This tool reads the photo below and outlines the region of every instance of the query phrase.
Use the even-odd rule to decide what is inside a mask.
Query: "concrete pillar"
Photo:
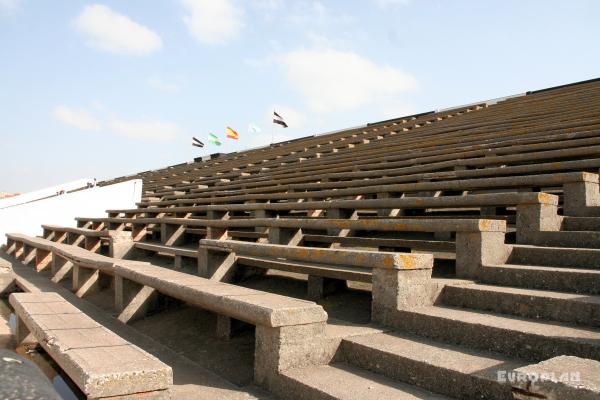
[[[53,256],[51,251],[41,249],[37,249],[36,251],[35,258],[35,263],[36,269],[38,272],[43,270],[47,268],[47,266],[51,264]]]
[[[502,264],[506,262],[510,253],[510,246],[504,243],[505,237],[505,232],[501,231],[478,231],[474,232],[456,232],[456,278],[477,279],[482,265],[495,264]]]
[[[325,330],[325,322],[277,327],[256,326],[255,339],[254,381],[258,384],[269,389],[280,371],[314,365],[324,364],[322,347],[324,346]]]
[[[144,317],[150,308],[155,307],[158,299],[158,293],[154,288],[142,285],[127,279],[119,276],[115,276],[114,281],[115,308],[119,314],[118,318],[121,322],[126,323],[131,322],[137,319]]]
[[[292,228],[270,227],[268,234],[268,242],[272,244],[281,244],[293,246],[297,246],[300,245],[303,239],[303,233],[301,229],[296,228]]]
[[[73,267],[73,263],[53,252],[52,257],[52,266],[51,268],[52,280],[54,283],[58,283],[68,276],[68,274],[72,272]]]
[[[205,278],[225,282],[230,282],[234,281],[236,270],[235,266],[236,258],[235,253],[231,252],[226,252],[200,247],[198,254],[198,275]]]
[[[600,206],[600,194],[597,174],[585,173],[581,173],[581,181],[567,183],[563,184],[564,198],[564,203],[563,207],[565,216],[595,216],[586,208]]]
[[[32,261],[34,261],[36,257],[37,249],[34,247],[27,245],[29,244],[24,244],[22,256],[21,258],[24,265],[28,265],[32,263]]]
[[[229,317],[223,315],[217,314],[216,327],[216,336],[223,339],[229,340],[232,335],[232,319]]]
[[[9,255],[13,254],[16,250],[17,244],[13,239],[7,238],[7,241],[5,249],[6,254]]]
[[[429,265],[423,265],[422,268],[410,269],[373,268],[372,287],[372,306],[371,319],[375,322],[390,326],[401,325],[402,321],[398,320],[397,310],[409,310],[431,304],[429,287],[433,265],[433,257]]]
[[[347,283],[345,280],[326,278],[320,276],[308,275],[308,298],[313,301],[315,301],[320,299],[327,295],[343,289],[347,288]]]
[[[113,258],[123,259],[131,255],[133,251],[134,246],[134,242],[132,238],[131,232],[123,231],[114,231],[110,230],[112,231],[108,231],[110,240],[109,251],[109,256]]]
[[[99,291],[109,285],[109,278],[106,276],[100,273],[100,271],[82,267],[76,264],[73,265],[72,284],[72,288],[76,296],[81,298],[85,296]]]
[[[68,236],[67,232],[59,232],[55,231],[54,234],[54,238],[53,240],[58,243],[63,243],[67,241]]]
[[[99,237],[85,237],[85,249],[92,252],[97,253],[99,253],[101,248],[101,238]]]
[[[16,319],[16,327],[15,338],[17,346],[26,344],[29,345],[37,345],[38,341],[35,337],[30,331],[19,315],[15,315]]]
[[[145,238],[147,234],[147,225],[143,224],[132,224],[132,240],[135,241],[143,241]]]
[[[527,243],[535,241],[536,233],[546,231],[559,231],[561,228],[563,217],[558,214],[558,200],[556,197],[556,204],[545,203],[521,204],[517,205],[517,214],[516,227],[517,243]]]

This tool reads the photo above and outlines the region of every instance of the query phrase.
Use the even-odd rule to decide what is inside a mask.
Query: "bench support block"
[[[308,299],[315,301],[320,299],[327,295],[343,289],[347,288],[347,282],[344,280],[320,277],[320,276],[309,275],[308,280]]]
[[[594,216],[587,207],[596,207],[600,206],[600,194],[598,182],[591,179],[591,181],[585,179],[591,178],[592,174],[583,174],[585,175],[580,182],[563,183],[564,197],[564,214],[568,216]]]
[[[538,203],[539,204],[521,204],[517,205],[517,243],[535,243],[536,232],[547,231],[560,231],[562,222],[562,216],[558,215],[558,205]]]
[[[236,273],[237,268],[235,267],[236,261],[235,253],[217,251],[201,247],[198,254],[198,275],[205,278],[225,282],[232,282]]]
[[[64,279],[72,272],[73,268],[73,263],[60,256],[55,253],[52,253],[52,265],[51,270],[52,278],[51,280],[55,283],[59,283]]]
[[[325,340],[325,322],[300,325],[277,327],[256,326],[256,336],[254,370],[254,379],[256,383],[269,389],[276,381],[278,372],[290,369],[313,365],[320,365],[326,363],[330,360],[324,359],[324,349],[327,345]]]
[[[73,267],[73,290],[76,296],[81,298],[92,293],[96,293],[109,285],[108,282],[109,277],[101,274],[99,270],[94,270],[82,267],[75,264]]]
[[[223,339],[227,340],[231,338],[232,334],[232,319],[229,317],[223,315],[217,314],[216,325],[216,336]]]
[[[39,249],[37,249],[36,252],[35,257],[35,261],[36,269],[38,272],[43,270],[47,268],[52,262],[53,257],[51,252],[47,250]]]
[[[27,344],[32,345],[37,345],[38,341],[23,321],[22,318],[16,315],[16,327],[15,338],[17,345]]]
[[[504,243],[505,236],[505,232],[456,232],[456,277],[466,279],[477,279],[482,265],[487,264],[502,264],[506,262],[511,250],[510,246]]]
[[[394,326],[397,322],[397,310],[409,310],[423,306],[430,305],[431,299],[429,287],[432,270],[431,268],[423,269],[409,269],[403,270],[380,268],[374,268],[372,282],[372,306],[371,319],[376,322],[388,326]]]
[[[157,301],[158,293],[155,289],[150,287],[141,285],[119,276],[115,276],[115,307],[119,314],[118,318],[122,323],[127,323],[144,317],[150,308],[154,306]]]
[[[116,231],[113,230],[109,231],[110,243],[109,256],[113,258],[123,259],[130,255],[133,250],[134,242],[132,238],[131,232],[123,231]]]

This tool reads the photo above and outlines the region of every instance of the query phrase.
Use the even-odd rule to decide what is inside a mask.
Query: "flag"
[[[281,125],[285,128],[289,127],[288,126],[287,124],[279,114],[274,111],[273,123],[275,123]]]
[[[227,127],[227,135],[225,135],[229,138],[237,140],[239,139],[239,135],[236,131],[229,127]]]
[[[204,147],[204,143],[199,140],[195,137],[192,137],[193,140],[192,145],[200,148]]]
[[[221,142],[220,142],[218,137],[215,135],[211,133],[209,133],[208,143],[219,146],[221,145]]]
[[[248,132],[253,134],[257,134],[261,132],[261,130],[256,124],[252,123],[250,123],[248,127]]]

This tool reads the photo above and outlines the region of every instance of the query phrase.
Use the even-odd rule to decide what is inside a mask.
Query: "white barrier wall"
[[[21,194],[16,196],[3,199],[0,199],[0,209],[37,200],[56,195],[56,193],[62,190],[67,191],[78,189],[86,186],[88,182],[93,182],[93,179],[85,178],[46,188]]]
[[[33,236],[37,236],[42,234],[41,224],[50,224],[76,227],[75,217],[106,217],[106,209],[136,208],[136,203],[141,200],[142,184],[140,178],[103,187],[96,187],[28,203],[17,205],[0,210],[0,244],[6,244],[5,233],[21,233]]]

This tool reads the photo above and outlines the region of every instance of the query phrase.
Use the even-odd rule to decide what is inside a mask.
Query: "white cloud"
[[[411,0],[374,0],[377,5],[384,8],[390,6],[405,6],[411,3],[413,1]]]
[[[156,89],[167,92],[177,92],[180,90],[180,86],[178,84],[170,82],[165,81],[157,77],[150,77],[147,82],[150,86]]]
[[[176,123],[156,121],[127,121],[115,119],[108,124],[109,129],[113,131],[117,134],[132,139],[156,142],[159,141],[165,141],[175,139],[179,132],[179,128]]]
[[[82,110],[70,108],[63,105],[58,105],[53,111],[53,116],[58,120],[68,125],[70,125],[79,129],[89,131],[95,131],[100,130],[102,126],[99,120]]]
[[[115,12],[106,6],[98,4],[94,4],[85,7],[81,14],[76,18],[74,22],[77,29],[87,36],[88,45],[104,50],[120,54],[139,55],[143,55],[148,54],[160,49],[162,46],[162,40],[157,34],[148,28],[130,19],[126,16]]]
[[[355,109],[382,99],[396,96],[400,93],[415,89],[418,81],[412,75],[401,70],[390,66],[381,66],[353,52],[314,48],[297,50],[281,55],[280,59],[289,82],[304,98],[311,110],[318,112],[329,112]]]
[[[17,10],[21,2],[21,0],[0,0],[0,13],[11,13]]]
[[[190,32],[196,40],[202,43],[211,45],[224,44],[236,38],[243,25],[242,19],[243,13],[242,9],[235,6],[231,0],[182,0],[182,3],[189,13],[189,15],[184,16],[183,20]]]

